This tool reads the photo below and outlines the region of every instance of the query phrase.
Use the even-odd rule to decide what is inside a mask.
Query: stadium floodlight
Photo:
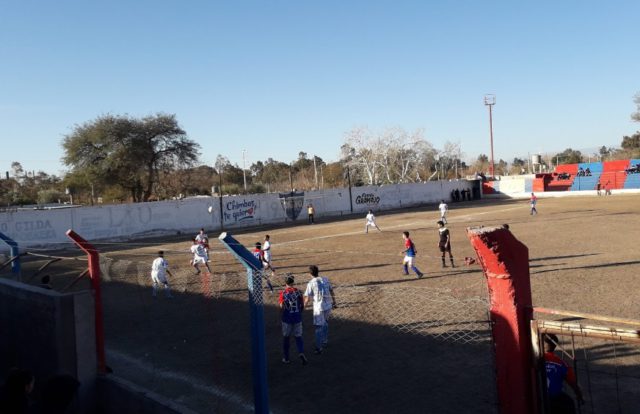
[[[493,139],[492,116],[492,106],[496,104],[496,99],[494,94],[486,94],[484,97],[484,103],[489,109],[490,138],[490,161],[489,172],[490,176],[494,177],[494,162]]]

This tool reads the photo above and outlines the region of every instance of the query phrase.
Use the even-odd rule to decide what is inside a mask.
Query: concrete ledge
[[[582,191],[555,191],[539,192],[533,191],[538,198],[549,198],[572,197],[582,197],[597,196],[597,191],[593,190],[586,190]],[[521,193],[512,193],[508,194],[504,193],[496,194],[484,194],[482,199],[529,199],[531,195],[531,192],[525,192]],[[615,189],[611,191],[612,195],[631,195],[640,194],[640,189]],[[604,190],[600,190],[603,197],[604,197]]]

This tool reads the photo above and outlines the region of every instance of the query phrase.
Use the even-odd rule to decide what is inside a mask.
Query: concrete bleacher
[[[594,162],[590,163],[583,163],[577,164],[577,169],[579,172],[580,168],[585,172],[588,168],[592,174],[588,176],[582,176],[576,177],[571,187],[570,186],[570,191],[593,190],[595,189],[603,170],[603,164],[599,162]]]
[[[629,160],[616,160],[616,161],[603,162],[603,171],[599,181],[603,189],[607,186],[611,189],[620,189],[624,188],[627,175],[625,171],[629,166]]]
[[[624,189],[636,189],[640,188],[640,173],[636,173],[634,174],[628,174],[624,183]],[[640,159],[633,159],[631,160],[630,161],[629,168],[634,166],[636,165],[640,165]]]
[[[546,191],[568,191],[572,186],[577,175],[578,168],[578,164],[566,164],[557,166],[553,180],[549,181],[546,186]],[[564,173],[569,175],[569,179],[560,179],[559,176]]]
[[[594,172],[593,170],[591,171],[592,175],[590,176],[586,176],[576,177],[571,187],[570,186],[570,191],[593,190],[595,189],[597,184],[600,180],[601,172]]]

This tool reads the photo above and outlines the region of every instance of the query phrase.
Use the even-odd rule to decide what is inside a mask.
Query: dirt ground
[[[315,263],[335,286],[338,304],[330,330],[330,345],[322,355],[314,355],[310,312],[306,313],[304,337],[309,364],[303,367],[295,357],[295,346],[292,342],[292,364],[282,365],[277,294],[264,293],[270,407],[273,412],[400,413],[493,412],[497,410],[484,278],[478,266],[464,267],[464,256],[476,257],[465,234],[466,227],[509,224],[513,234],[529,248],[533,303],[538,306],[639,319],[638,285],[640,220],[640,196],[541,198],[536,216],[530,216],[527,201],[485,201],[450,204],[449,225],[457,268],[441,269],[437,245],[436,206],[376,215],[383,233],[374,230],[364,235],[364,217],[308,225],[230,232],[247,247],[271,234],[274,263],[279,273],[273,281],[280,286],[284,272],[293,273],[301,290],[309,279],[307,267]],[[252,412],[249,312],[246,290],[246,273],[211,233],[213,275],[196,276],[188,266],[190,242],[183,236],[126,243],[102,244],[103,290],[108,363],[115,373],[199,412]],[[149,266],[159,248],[165,250],[175,276],[171,281],[175,298],[151,297]],[[614,366],[609,350],[593,360],[590,379],[578,372],[583,388],[609,389],[614,377],[610,373],[599,378],[596,374]],[[425,273],[424,279],[402,276],[402,233],[408,229],[418,250],[417,266]],[[636,371],[624,372],[628,386],[618,386],[615,398],[623,397],[622,407],[638,406]],[[631,365],[636,364],[639,347],[624,348]],[[56,289],[67,284],[70,276],[56,278],[52,283]],[[608,412],[608,405],[592,406],[582,412]]]

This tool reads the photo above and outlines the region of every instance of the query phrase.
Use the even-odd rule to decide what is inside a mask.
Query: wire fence
[[[596,319],[538,313],[540,328],[540,333],[547,332],[556,333],[560,343],[555,353],[575,370],[576,376],[584,397],[584,404],[576,404],[579,413],[636,413],[640,404],[640,338],[638,334],[639,320],[635,327]],[[567,390],[567,394],[573,397],[572,390]]]
[[[278,299],[286,274],[279,273],[274,276],[258,275],[263,288],[261,298],[264,308],[271,408],[273,412],[285,412],[314,398],[324,402],[321,406],[308,408],[307,412],[395,411],[400,413],[418,410],[496,412],[496,397],[486,289],[482,280],[457,290],[410,286],[393,283],[333,284],[337,304],[330,321],[330,344],[321,357],[313,355],[313,329],[310,310],[304,314],[304,339],[309,366],[290,367],[282,364],[282,336]],[[238,264],[217,260],[213,275],[202,267],[198,275],[183,252],[169,253],[171,298],[162,294],[152,296],[151,263],[156,256],[148,253],[125,257],[122,252],[101,254],[100,259],[107,357],[107,365],[118,375],[199,412],[252,412],[251,363],[247,274]],[[52,263],[34,277],[36,273],[48,260],[43,257],[23,261],[23,281],[39,285],[41,275],[50,274],[53,289],[69,291],[87,289],[90,285],[80,280],[70,286],[87,265],[80,260],[63,260]],[[296,275],[296,287],[304,292],[309,275]],[[309,396],[308,390],[316,388],[321,383],[322,395]],[[458,398],[460,389],[465,389],[465,399]],[[424,392],[434,387],[440,390],[436,393]]]

